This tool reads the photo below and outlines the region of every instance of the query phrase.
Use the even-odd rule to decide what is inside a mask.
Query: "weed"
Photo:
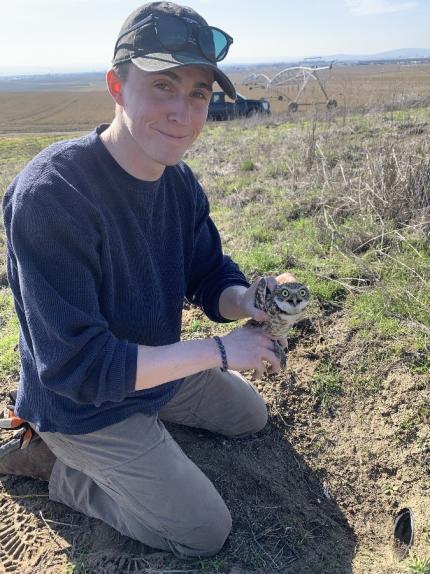
[[[214,574],[223,574],[226,570],[226,566],[228,562],[228,557],[216,557],[211,559],[204,559],[200,560],[198,564],[202,571],[206,572],[210,572]]]
[[[388,496],[392,496],[398,493],[399,489],[399,486],[395,484],[387,483],[383,488],[383,493]]]
[[[189,333],[194,334],[200,332],[202,329],[202,321],[197,319],[194,319],[188,323],[188,325],[187,329]]]
[[[255,169],[255,165],[253,161],[248,159],[246,160],[245,160],[241,163],[240,168],[243,171],[252,171]]]
[[[411,368],[411,372],[418,374],[426,374],[430,373],[430,355],[429,351],[424,353],[420,353],[415,359]]]
[[[407,566],[409,572],[416,574],[430,574],[430,558],[412,557],[414,558],[409,559]]]
[[[396,432],[398,439],[405,443],[409,443],[417,439],[420,422],[419,418],[416,411],[410,411],[404,415],[400,421],[399,426]]]
[[[424,436],[418,437],[416,443],[417,449],[423,452],[430,450],[430,438],[429,434]]]
[[[89,570],[87,565],[84,561],[80,560],[79,559],[76,563],[67,565],[66,574],[90,574],[90,570]]]
[[[417,410],[417,418],[420,423],[427,426],[430,426],[430,405],[426,404],[422,404],[424,405],[419,406]]]
[[[325,360],[320,362],[310,382],[311,387],[311,391],[313,395],[323,411],[327,411],[333,402],[333,398],[341,392],[341,383],[340,376],[335,366],[328,361]]]

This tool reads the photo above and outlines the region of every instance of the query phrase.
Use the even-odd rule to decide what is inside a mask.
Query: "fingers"
[[[286,272],[282,274],[275,277],[276,276],[266,276],[266,279],[268,287],[272,292],[274,288],[275,288],[277,284],[286,283],[296,283],[297,281],[294,275],[288,272]]]
[[[288,272],[286,272],[276,277],[276,282],[279,283],[296,283],[297,281],[295,277],[295,276]]]
[[[256,291],[258,284],[259,278],[253,282],[249,288],[242,294],[239,305],[244,313],[244,317],[251,317],[251,318],[261,322],[265,320],[265,313],[255,307]]]
[[[277,280],[275,276],[268,276],[266,277],[267,285],[270,291],[273,291],[277,284]]]
[[[265,351],[261,354],[261,358],[252,376],[253,381],[260,379],[265,375],[270,374],[274,374],[280,371],[281,366],[280,361],[273,351],[273,343],[274,342],[270,341],[270,348],[265,349]]]
[[[252,327],[244,326],[234,330],[223,338],[224,343],[230,368],[241,371],[254,371],[253,381],[260,378],[267,373],[275,373],[279,371],[281,367],[281,362],[275,351],[274,341],[267,335],[263,331],[261,326]]]
[[[254,307],[251,313],[253,313],[251,315],[253,319],[260,322],[264,322],[269,320],[269,317],[267,313],[262,310],[258,309]]]

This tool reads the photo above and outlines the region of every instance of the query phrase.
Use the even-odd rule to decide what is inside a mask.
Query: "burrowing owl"
[[[274,343],[274,351],[281,363],[281,367],[285,369],[286,363],[286,355],[284,350],[278,340],[286,337],[290,327],[302,318],[304,310],[308,304],[310,296],[308,288],[304,284],[285,282],[283,274],[277,278],[277,285],[271,292],[268,286],[267,281],[264,276],[258,284],[256,292],[255,305],[256,307],[265,311],[269,316],[269,320],[263,323],[252,320],[249,324],[263,326],[263,331],[273,339]]]

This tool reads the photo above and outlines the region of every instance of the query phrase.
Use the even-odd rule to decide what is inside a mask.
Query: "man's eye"
[[[200,92],[194,92],[194,97],[205,100],[207,99],[207,96],[205,92]]]
[[[163,82],[157,82],[155,85],[155,87],[163,90],[167,90],[169,87],[167,83]]]

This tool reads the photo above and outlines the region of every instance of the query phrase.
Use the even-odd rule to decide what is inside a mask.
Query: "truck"
[[[270,103],[263,98],[259,100],[247,98],[238,93],[235,102],[226,96],[224,92],[216,91],[212,95],[209,105],[208,114],[208,119],[216,121],[223,120],[229,120],[241,117],[250,117],[257,114],[270,114]]]

